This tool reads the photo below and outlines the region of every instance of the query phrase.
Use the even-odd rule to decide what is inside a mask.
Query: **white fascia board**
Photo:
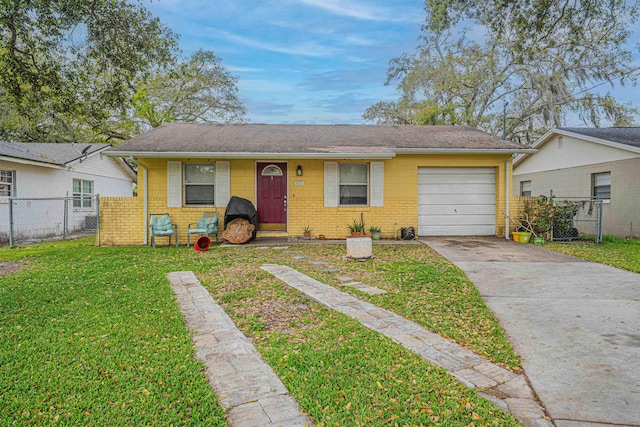
[[[560,129],[552,129],[546,133],[531,145],[534,148],[539,148],[551,139],[551,136],[555,135],[559,135],[571,137],[578,139],[619,149],[636,153],[640,153],[640,147],[632,146],[589,136]],[[522,153],[515,158],[513,162],[514,166],[519,163],[525,158],[526,158],[528,154]]]
[[[323,152],[313,153],[274,153],[262,152],[258,153],[248,152],[133,152],[110,151],[102,153],[103,155],[113,157],[163,158],[205,158],[228,159],[245,159],[268,158],[273,160],[300,159],[391,159],[395,157],[395,153],[368,153],[364,152],[358,153],[327,153]]]
[[[398,154],[503,154],[526,153],[536,153],[538,150],[532,148],[520,149],[474,149],[452,148],[392,148],[393,151]]]
[[[42,167],[46,167],[56,169],[61,169],[59,170],[65,169],[65,166],[50,163],[40,162],[12,157],[6,156],[0,156],[0,160],[16,163],[29,165],[33,165]]]
[[[137,172],[124,160],[125,159],[119,158],[114,159],[118,162],[128,175],[132,178],[135,183],[137,183]]]
[[[561,135],[568,136],[603,145],[612,147],[636,153],[640,153],[640,147],[637,147],[608,140],[593,137],[584,135],[577,133],[570,132],[559,130],[555,132]]]

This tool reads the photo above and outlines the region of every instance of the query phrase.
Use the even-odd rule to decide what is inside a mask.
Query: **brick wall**
[[[142,245],[144,241],[144,209],[142,197],[100,197],[100,227],[98,235],[98,245]]]

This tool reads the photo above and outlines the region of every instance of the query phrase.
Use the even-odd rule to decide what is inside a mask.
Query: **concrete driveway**
[[[477,287],[489,307],[500,321],[515,349],[522,357],[522,364],[531,383],[556,425],[562,427],[613,425],[640,426],[640,275],[599,264],[587,262],[537,247],[494,238],[452,238],[421,238],[419,239],[461,268]]]

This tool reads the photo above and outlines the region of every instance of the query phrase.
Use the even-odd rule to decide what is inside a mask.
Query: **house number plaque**
[[[294,184],[294,186],[304,186],[305,184],[305,182],[303,181],[295,181]]]

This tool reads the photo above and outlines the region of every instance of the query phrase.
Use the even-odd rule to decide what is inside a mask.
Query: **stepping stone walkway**
[[[219,305],[215,303],[209,292],[202,286],[191,271],[169,273],[167,276],[175,293],[188,327],[194,332],[193,337],[197,358],[205,363],[207,376],[210,384],[218,396],[218,402],[226,411],[228,424],[233,427],[258,426],[273,427],[277,426],[288,427],[313,426],[312,420],[302,414],[299,407],[284,385],[248,339],[242,333]]]
[[[299,260],[303,259],[307,259],[311,257],[302,255],[300,256],[295,256],[292,258]]]
[[[360,282],[353,282],[349,283],[345,283],[342,285],[352,287],[368,294],[373,295],[379,295],[388,293],[384,290],[364,284]]]
[[[303,274],[289,267],[271,264],[260,267],[317,302],[357,320],[369,329],[376,331],[392,339],[431,363],[446,368],[456,379],[469,388],[480,389],[480,395],[492,401],[501,408],[510,412],[525,426],[538,427],[553,427],[552,422],[545,418],[545,414],[534,398],[534,393],[524,376],[516,374],[491,362],[484,358],[454,343],[395,313],[359,299],[354,296],[322,283]]]

